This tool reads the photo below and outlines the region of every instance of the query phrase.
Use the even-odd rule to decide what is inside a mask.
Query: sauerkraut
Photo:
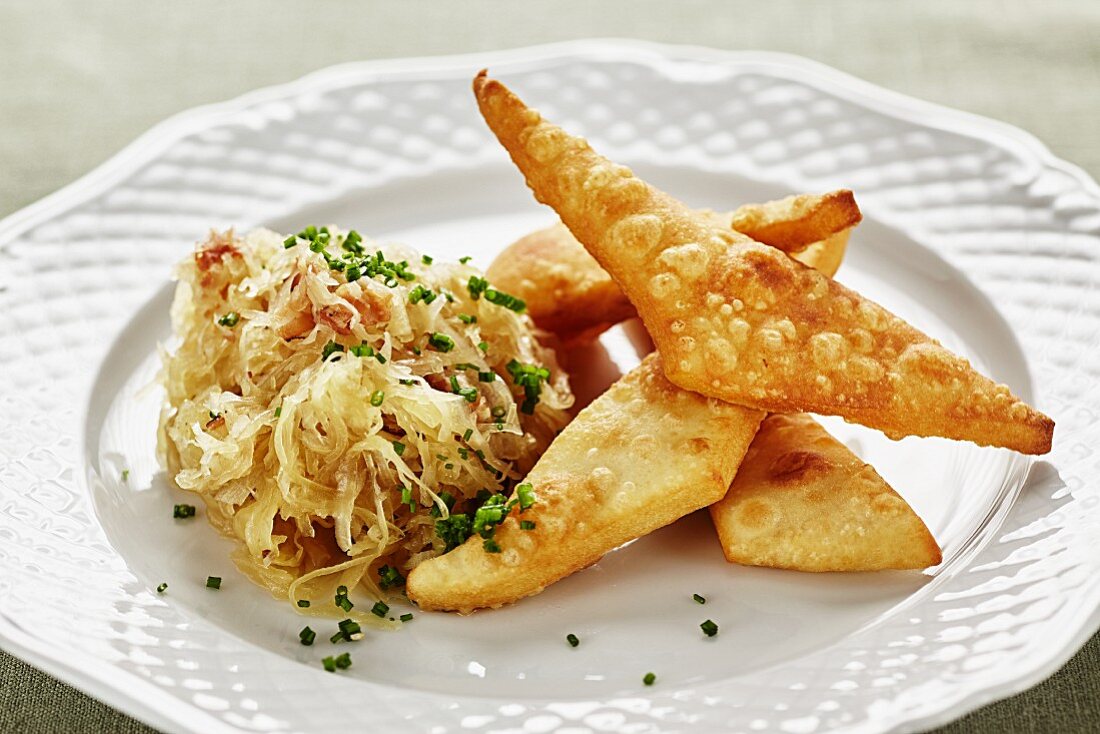
[[[332,604],[334,589],[359,586],[378,597],[420,562],[461,541],[444,521],[510,492],[566,422],[572,399],[567,377],[524,313],[522,302],[492,288],[477,269],[465,263],[437,263],[401,246],[379,246],[349,232],[310,227],[287,239],[263,229],[240,239],[231,232],[213,233],[176,270],[178,285],[172,309],[174,342],[163,350],[161,380],[167,395],[159,424],[159,456],[176,485],[203,498],[209,522],[238,543],[234,561],[255,582],[311,613],[343,612]]]

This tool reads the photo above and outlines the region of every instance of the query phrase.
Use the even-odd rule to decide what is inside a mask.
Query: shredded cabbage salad
[[[480,271],[465,262],[439,264],[404,247],[375,245],[352,231],[309,227],[291,238],[260,229],[240,239],[233,232],[213,233],[176,270],[178,284],[172,311],[174,342],[162,351],[161,381],[167,393],[157,438],[161,458],[175,484],[202,497],[211,523],[238,543],[234,561],[251,579],[310,614],[348,614],[328,601],[339,586],[360,587],[380,598],[420,562],[448,550],[471,533],[452,520],[510,493],[567,421],[572,398],[567,377],[523,310],[524,302],[491,288]]]

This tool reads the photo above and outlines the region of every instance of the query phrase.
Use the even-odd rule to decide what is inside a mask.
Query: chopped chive
[[[393,441],[392,444],[395,453],[399,456],[403,455],[405,449],[405,445],[401,442],[397,441]]]
[[[297,606],[300,608],[309,608],[312,603],[308,600],[303,599],[297,601]]]
[[[405,585],[405,579],[397,568],[387,565],[383,565],[378,571],[380,579],[380,587],[384,590],[395,587],[399,587]]]
[[[461,545],[471,536],[472,530],[469,515],[462,513],[457,513],[435,521],[435,535],[446,543],[445,553]]]
[[[375,353],[372,347],[365,342],[363,342],[358,345],[352,346],[349,351],[355,356],[361,358],[374,356]]]
[[[276,418],[279,418],[281,415],[282,406],[281,405],[276,408],[276,409],[274,414]]]
[[[536,527],[536,523],[532,521],[528,520],[520,520],[520,528],[523,530],[534,530]]]
[[[350,641],[360,640],[363,637],[360,625],[355,621],[351,619],[345,619],[338,623],[340,633],[345,640]]]
[[[315,642],[316,634],[309,626],[305,626],[299,633],[300,643],[306,646],[310,646]]]
[[[416,304],[422,302],[426,304],[430,304],[437,298],[438,294],[427,288],[419,284],[409,292],[408,300],[410,304]]]
[[[459,262],[462,264],[466,264],[468,263],[472,260],[472,256],[464,256],[459,258]]]
[[[702,604],[706,604],[706,598],[696,593],[692,597],[697,603]]]
[[[647,672],[643,678],[643,683],[648,686],[654,685],[656,679],[656,675],[651,672]]]
[[[533,490],[533,486],[527,482],[516,487],[516,496],[521,512],[530,508],[535,502],[537,498]]]
[[[449,336],[434,331],[429,337],[428,343],[434,350],[446,353],[454,349],[455,343]]]
[[[196,509],[194,505],[184,504],[175,504],[173,511],[173,518],[178,519],[184,519],[194,517],[196,513]]]
[[[477,401],[478,395],[477,389],[472,387],[462,388],[459,383],[456,376],[453,374],[450,378],[450,383],[453,393],[460,395],[468,402],[472,403]]]
[[[355,606],[348,597],[348,588],[344,585],[340,585],[337,589],[335,594],[334,603],[344,611],[348,612]]]
[[[502,406],[494,406],[491,410],[492,417],[497,418],[501,418],[507,413],[506,409]]]
[[[464,460],[468,460],[469,456],[469,450],[463,447],[458,447],[457,451],[460,457]]]
[[[322,664],[325,670],[329,672],[335,672],[336,670],[335,660],[331,655],[322,659]]]
[[[502,549],[494,539],[490,538],[483,541],[483,548],[486,552],[491,553],[500,553]]]
[[[411,621],[414,616],[412,613],[405,613],[400,616],[400,621],[405,622]]]
[[[221,583],[222,581],[221,577],[208,576],[206,583],[206,587],[211,589],[220,590]]]
[[[497,376],[495,372],[491,371],[478,371],[478,378],[479,382],[488,383],[494,382]]]
[[[475,315],[463,314],[458,314],[459,320],[466,324],[472,324],[477,323],[477,318]]]
[[[478,343],[478,349],[482,351],[483,353],[487,353],[489,346],[487,342],[483,341]]]
[[[700,624],[700,627],[705,634],[709,637],[713,637],[717,635],[718,631],[718,625],[709,619]]]
[[[566,638],[568,642],[571,646],[575,648],[579,646],[579,639],[575,634],[571,633],[567,634]]]
[[[128,481],[130,470],[128,469],[124,469],[121,473],[121,480],[124,482]]]
[[[345,351],[345,347],[333,341],[329,341],[322,349],[322,361],[326,361],[332,355],[336,353],[341,353]]]
[[[346,669],[350,667],[352,663],[349,653],[345,652],[336,657],[334,663],[337,668],[342,669]]]
[[[473,429],[472,429],[467,428],[463,435],[463,440],[465,441],[469,441],[473,434]]]
[[[288,249],[295,246],[297,243],[297,236],[291,235],[286,238],[283,243],[284,244],[284,248]]]
[[[376,407],[381,406],[384,400],[385,395],[382,390],[376,390],[371,394],[370,398],[370,402],[371,406]]]
[[[239,313],[232,311],[226,313],[218,319],[218,324],[230,328],[235,327],[239,321],[240,317]]]
[[[158,594],[162,594],[168,587],[168,584],[165,582],[163,582],[157,586],[156,590]]]
[[[427,255],[422,255],[422,263],[426,265],[430,265],[433,263],[433,259],[431,256]]]
[[[381,618],[384,617],[389,610],[389,606],[382,601],[378,600],[372,607],[371,612],[375,615]]]
[[[381,364],[386,364],[387,358],[380,352],[376,352],[374,356],[377,361]]]

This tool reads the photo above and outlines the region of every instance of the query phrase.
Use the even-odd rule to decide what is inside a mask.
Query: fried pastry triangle
[[[481,72],[473,82],[482,116],[525,176],[538,201],[549,204],[633,302],[662,355],[667,379],[684,388],[732,402],[775,412],[811,412],[836,415],[878,429],[897,439],[906,435],[941,436],[1037,454],[1049,452],[1054,422],[973,369],[967,362],[873,302],[767,246],[719,226],[594,152],[588,143],[547,122],[501,84]]]
[[[593,338],[610,326],[638,315],[633,305],[611,277],[573,236],[561,222],[524,236],[501,252],[489,267],[486,277],[497,287],[526,301],[528,313],[539,327],[552,332],[567,341],[578,342]],[[791,256],[831,276],[840,265],[851,230],[843,229],[819,242],[807,241],[797,236],[798,228],[788,229],[784,244],[797,249]],[[802,231],[817,234],[822,227],[809,222]],[[767,208],[776,201],[752,206]]]
[[[725,497],[708,508],[728,562],[805,571],[868,571],[892,569],[921,569],[941,563],[941,551],[927,527],[906,502],[878,474],[807,414],[782,415],[772,414],[763,421]]]
[[[537,499],[529,510],[519,515],[515,509],[494,532],[501,553],[488,553],[477,534],[451,552],[421,563],[408,575],[407,596],[423,609],[467,612],[484,607],[496,607],[536,593],[553,582],[590,565],[611,550],[722,498],[765,413],[718,401],[675,387],[665,378],[657,354],[652,354],[580,413],[554,441],[527,476]],[[521,529],[520,520],[536,524],[532,530]]]

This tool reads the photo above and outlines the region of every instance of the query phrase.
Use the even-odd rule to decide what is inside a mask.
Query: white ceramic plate
[[[14,653],[153,725],[172,731],[735,731],[910,730],[941,722],[1032,684],[1057,669],[1100,624],[1100,492],[1094,476],[1099,429],[1100,188],[1018,129],[904,98],[808,62],[784,56],[600,41],[464,57],[353,64],[170,119],[83,180],[2,222],[0,239],[0,643]],[[335,676],[319,668],[331,645],[299,646],[301,619],[236,574],[227,558],[229,545],[202,522],[172,522],[173,493],[153,460],[153,432],[159,395],[140,391],[155,371],[154,348],[168,334],[169,269],[209,227],[297,229],[307,223],[334,223],[410,244],[442,258],[471,254],[483,265],[514,237],[553,219],[532,197],[476,114],[468,81],[486,65],[552,118],[591,138],[599,149],[696,205],[726,208],[795,192],[852,187],[866,213],[840,277],[962,353],[1058,420],[1053,452],[1031,464],[1013,453],[936,440],[889,441],[871,431],[830,421],[829,426],[883,473],[923,516],[945,549],[945,563],[925,574],[815,575],[733,567],[724,562],[705,518],[691,517],[609,555],[595,566],[512,608],[467,617],[422,614],[398,633],[372,633],[352,648],[354,667]],[[606,335],[606,373],[638,360],[627,329]],[[707,617],[720,623],[720,636],[705,640],[697,625]],[[220,593],[202,587],[208,574],[225,577]],[[659,675],[653,688],[640,683],[647,670]],[[583,640],[576,650],[564,644],[569,631]]]

